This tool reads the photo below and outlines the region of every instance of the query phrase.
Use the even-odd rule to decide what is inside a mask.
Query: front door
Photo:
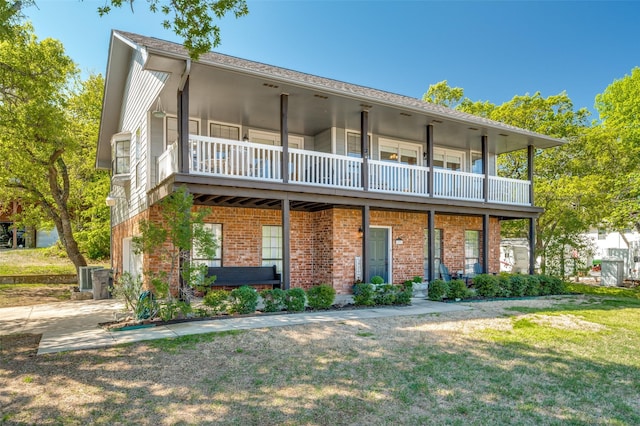
[[[385,282],[389,282],[389,277],[388,272],[389,268],[388,245],[388,234],[389,230],[386,228],[371,228],[369,234],[369,253],[370,251],[369,268],[370,275],[368,278],[369,282],[372,277],[377,275],[383,278]]]

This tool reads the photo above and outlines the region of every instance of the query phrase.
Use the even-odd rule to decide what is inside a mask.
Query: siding
[[[114,210],[114,223],[119,223],[136,215],[147,208],[146,191],[152,180],[155,167],[150,165],[153,159],[149,145],[149,116],[148,112],[156,100],[168,78],[168,74],[152,71],[143,71],[143,51],[137,50],[133,56],[123,98],[121,122],[120,131],[127,131],[132,133],[131,143],[130,180],[122,188],[114,188],[117,195],[126,197],[128,201],[128,207],[124,200],[118,200],[118,204]]]

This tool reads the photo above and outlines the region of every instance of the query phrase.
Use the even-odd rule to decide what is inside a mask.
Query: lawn
[[[0,424],[102,424],[341,425],[345,424],[397,425],[589,424],[640,425],[640,303],[637,290],[608,290],[606,294],[594,294],[586,287],[587,294],[513,301],[469,303],[470,311],[434,315],[365,320],[202,335],[140,343],[105,349],[33,357],[3,353],[0,363]]]
[[[49,274],[76,274],[74,265],[68,258],[49,255],[50,251],[46,249],[17,249],[15,250],[4,250],[0,251],[0,275],[16,275]]]

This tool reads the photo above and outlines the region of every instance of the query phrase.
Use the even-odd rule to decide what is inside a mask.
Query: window
[[[210,123],[209,128],[209,136],[212,137],[227,139],[232,140],[240,140],[240,128],[236,126],[227,125],[218,123]]]
[[[442,168],[454,171],[463,171],[464,159],[465,156],[463,152],[448,150],[438,149],[434,149],[434,153],[433,166],[437,168]]]
[[[165,148],[175,142],[178,138],[178,121],[177,117],[172,117],[168,116],[166,119],[166,129]],[[199,135],[199,121],[194,119],[189,119],[189,134]]]
[[[112,155],[111,154],[112,162],[112,171],[113,175],[128,175],[130,171],[130,160],[131,133],[121,133],[123,134],[114,135],[111,141]]]
[[[482,159],[482,154],[478,152],[471,152],[471,172],[475,174],[483,174]]]
[[[192,254],[192,259],[195,264],[205,264],[210,267],[218,267],[222,266],[222,224],[214,224],[208,223],[203,225],[204,229],[212,234],[215,240],[219,244],[212,258],[206,258],[205,254],[199,252],[197,244],[193,243]]]
[[[360,132],[347,132],[346,137],[346,152],[348,157],[362,158],[361,147]],[[370,134],[368,135],[369,153],[371,152],[372,135]]]
[[[421,156],[421,151],[420,147],[412,144],[398,142],[384,139],[380,139],[379,155],[380,161],[398,162],[403,164],[414,165],[418,165],[418,160]]]
[[[440,265],[442,257],[442,229],[434,229],[434,244],[435,248],[434,257],[434,278],[439,278]],[[425,279],[429,276],[429,257],[428,234],[428,229],[424,229],[424,248],[423,252],[424,254],[424,275]]]
[[[282,272],[282,251],[283,247],[282,226],[262,226],[262,266],[268,266],[275,265],[278,272]]]
[[[249,130],[248,138],[250,142],[263,144],[268,145],[281,146],[280,133],[265,132],[261,131]],[[289,148],[299,149],[303,149],[304,145],[304,137],[288,135]]]
[[[474,273],[474,265],[479,262],[480,231],[474,230],[465,230],[465,275],[469,275]]]

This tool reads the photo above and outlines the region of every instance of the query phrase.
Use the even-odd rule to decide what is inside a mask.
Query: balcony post
[[[435,211],[430,209],[427,213],[427,224],[428,230],[427,234],[428,242],[427,240],[428,250],[428,276],[424,278],[430,283],[434,280],[436,275],[434,270],[435,262]]]
[[[434,152],[433,145],[433,124],[426,125],[426,152],[425,150],[426,165],[429,169],[428,172],[428,176],[427,189],[429,198],[434,196],[434,179],[433,156]]]
[[[288,133],[288,93],[282,93],[280,97],[280,135],[282,147],[282,175],[283,183],[288,183],[289,179],[289,156]]]
[[[370,254],[369,246],[370,230],[369,228],[370,224],[370,209],[369,205],[362,206],[362,231],[363,229],[362,237],[362,278],[363,282],[368,282],[369,278],[370,270],[369,266],[370,262],[369,258]]]
[[[283,289],[286,290],[290,288],[290,203],[288,199],[282,199],[282,231],[283,235],[282,256],[282,281]]]
[[[536,218],[530,218],[529,221],[529,274],[531,275],[535,274],[536,252]]]
[[[531,206],[534,206],[534,161],[535,149],[533,145],[528,145],[527,159],[528,161],[528,179],[530,183],[529,186],[529,201]]]
[[[177,110],[178,118],[177,122],[178,130],[178,157],[179,173],[189,174],[190,157],[189,152],[189,76],[187,75],[182,89],[177,91]]]
[[[361,154],[363,159],[362,170],[362,183],[364,191],[369,191],[369,165],[368,161],[369,157],[368,129],[368,111],[364,109],[361,113]]]
[[[483,229],[482,246],[482,264],[483,270],[482,268],[483,273],[489,273],[489,245],[490,223],[490,218],[488,214],[484,214],[482,224]]]
[[[482,155],[482,171],[484,176],[483,185],[483,193],[485,202],[489,202],[489,175],[488,158],[489,154],[488,143],[488,136],[483,134],[481,143]]]

